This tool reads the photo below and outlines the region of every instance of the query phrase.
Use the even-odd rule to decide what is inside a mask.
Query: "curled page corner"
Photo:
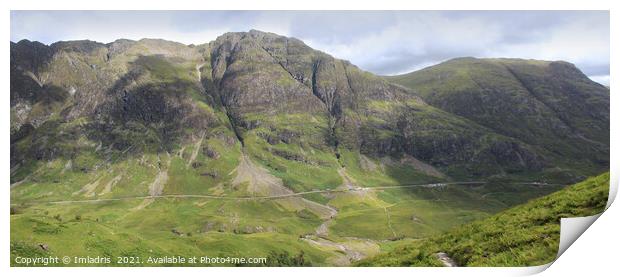
[[[543,265],[527,267],[527,270],[519,271],[518,274],[522,276],[538,274],[544,271],[552,265],[583,233],[603,214],[601,213],[592,216],[568,218],[561,218],[560,241],[557,255],[554,261]],[[609,203],[613,201],[608,201]]]
[[[527,267],[528,270],[520,271],[521,276],[532,275],[540,273],[544,271],[552,265],[594,222],[602,213],[596,215],[584,217],[561,218],[560,227],[560,240],[557,254],[555,259],[551,262],[543,265]],[[609,204],[612,201],[608,201]]]
[[[563,218],[561,220],[560,240],[558,252],[556,259],[560,257],[579,237],[603,214],[601,213],[594,215],[585,217]],[[607,202],[610,203],[610,201]]]
[[[560,239],[557,256],[554,261],[543,265],[527,267],[528,268],[517,273],[522,276],[528,275],[532,275],[543,272],[548,268],[582,235],[604,212],[595,215],[583,217],[561,218],[560,225]],[[610,186],[607,203],[605,209],[606,211],[614,201],[618,190],[618,183],[617,179],[612,177],[610,180]]]
[[[550,266],[587,230],[605,211],[591,216],[581,217],[561,218],[560,227],[560,239],[557,256],[554,261],[545,265],[538,266],[534,267],[541,270],[536,272],[541,272],[545,270]],[[610,185],[607,203],[605,209],[606,211],[614,201],[618,190],[618,179],[612,177],[610,180]]]
[[[618,188],[618,179],[614,173],[614,171],[611,171],[610,174],[610,186],[607,204],[605,209],[608,209],[614,201],[617,194]]]
[[[540,273],[544,271],[548,268],[554,263],[552,262],[546,264],[535,266],[527,267],[526,269],[518,273],[522,274],[519,276],[527,276],[534,275]]]

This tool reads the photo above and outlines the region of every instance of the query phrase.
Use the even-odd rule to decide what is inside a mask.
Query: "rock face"
[[[93,159],[114,163],[121,156],[179,152],[178,156],[188,158],[184,147],[204,147],[191,167],[185,169],[212,183],[230,181],[229,172],[215,170],[238,161],[242,151],[281,177],[286,186],[310,188],[314,185],[301,177],[308,169],[317,174],[338,178],[337,167],[361,168],[360,160],[377,161],[412,157],[439,170],[451,179],[478,179],[492,176],[550,178],[569,172],[573,177],[600,170],[607,165],[609,158],[609,90],[590,81],[574,66],[561,62],[457,60],[418,72],[387,79],[362,71],[352,64],[312,49],[299,40],[253,30],[245,33],[228,33],[207,44],[189,46],[169,41],[145,39],[138,41],[120,40],[107,44],[85,41],[60,42],[47,46],[37,42],[23,41],[11,44],[11,152],[12,182],[21,181],[46,162],[59,159],[73,161],[73,170],[93,171],[98,168],[80,158],[89,152]],[[395,174],[389,163],[374,167],[377,175],[385,175],[399,182],[414,182],[416,178]],[[471,76],[463,76],[459,65],[472,70]],[[401,170],[417,172],[415,168],[399,166]]]

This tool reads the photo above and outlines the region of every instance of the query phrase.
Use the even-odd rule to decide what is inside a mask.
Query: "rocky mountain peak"
[[[230,145],[231,139],[240,143],[248,151],[265,159],[272,157],[286,164],[292,161],[329,165],[340,163],[355,166],[351,160],[343,160],[343,154],[354,153],[370,159],[392,161],[411,157],[432,167],[433,171],[457,178],[537,174],[541,176],[564,176],[583,162],[583,156],[595,168],[606,163],[608,159],[608,90],[592,84],[576,67],[567,63],[528,60],[459,58],[416,72],[386,79],[361,70],[352,64],[311,48],[300,40],[255,30],[222,34],[212,42],[191,46],[159,39],[119,40],[106,44],[86,40],[54,43],[50,46],[28,41],[11,43],[11,114],[13,146],[37,143],[34,151],[15,149],[12,165],[75,155],[77,149],[66,149],[67,142],[86,139],[119,151],[131,148],[138,152],[176,151],[197,137],[220,140]],[[558,170],[559,162],[567,159],[576,163]]]

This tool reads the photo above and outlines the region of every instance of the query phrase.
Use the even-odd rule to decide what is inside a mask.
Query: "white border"
[[[44,1],[23,0],[19,1],[2,1],[1,33],[8,41],[10,29],[10,9],[86,10],[91,9],[114,10],[246,10],[296,10],[300,9],[323,10],[327,9],[342,10],[354,9],[361,10],[549,10],[611,10],[611,50],[618,47],[618,39],[616,26],[620,26],[618,10],[613,1],[597,0],[582,1],[576,0],[552,1],[529,0],[513,1],[472,0],[466,1],[406,1],[388,0],[368,2],[323,0],[301,1],[270,0],[254,1],[228,0],[224,1],[158,0],[145,1],[127,0],[110,0],[93,2],[64,0]],[[82,276],[86,274],[94,277],[115,274],[127,275],[148,274],[152,276],[179,275],[210,275],[223,276],[236,275],[253,276],[258,275],[281,276],[315,276],[319,274],[340,274],[366,276],[374,276],[381,274],[408,276],[420,274],[446,276],[458,275],[475,276],[504,276],[532,274],[540,271],[547,267],[527,268],[310,268],[170,268],[31,268],[27,269],[9,268],[9,210],[10,194],[7,190],[1,197],[3,212],[0,245],[0,263],[6,276]],[[545,275],[559,276],[572,273],[579,269],[588,269],[582,273],[593,273],[599,270],[615,271],[615,260],[618,244],[615,231],[619,225],[617,221],[619,210],[613,205],[592,228],[597,230],[589,231],[569,249],[550,269]],[[613,142],[620,141],[617,125],[618,119],[618,97],[612,91],[611,96],[611,177],[614,189],[609,194],[615,196],[618,183],[618,151]],[[9,107],[9,44],[7,40],[0,47],[2,66],[0,66],[4,94],[2,100],[5,107]],[[10,122],[9,109],[2,109],[1,129],[6,130],[1,137],[1,142],[5,147],[9,145],[9,131]],[[5,154],[0,161],[1,174],[8,191],[10,160],[9,155]],[[610,83],[613,88],[614,73],[617,69],[617,64],[611,62]],[[597,251],[596,255],[581,251],[578,247],[587,251]],[[616,248],[591,246],[612,245]],[[614,61],[616,57],[612,51],[610,60]],[[611,218],[606,214],[614,212],[615,216]],[[582,264],[591,257],[589,264]]]

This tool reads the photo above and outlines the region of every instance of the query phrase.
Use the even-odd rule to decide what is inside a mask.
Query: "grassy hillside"
[[[445,234],[411,243],[397,248],[387,253],[376,256],[358,263],[361,266],[441,266],[440,262],[434,257],[437,252],[446,252],[459,266],[530,266],[544,264],[553,261],[559,248],[560,218],[587,216],[596,214],[603,211],[607,202],[609,187],[609,172],[599,176],[591,178],[544,197],[530,201],[525,204],[515,207],[483,220],[457,227]]]

